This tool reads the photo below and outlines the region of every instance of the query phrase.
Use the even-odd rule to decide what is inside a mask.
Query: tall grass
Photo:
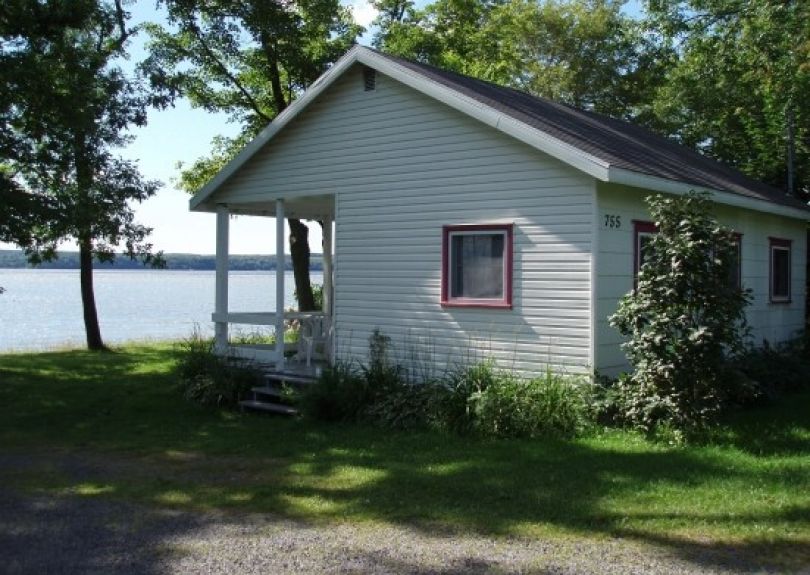
[[[323,374],[318,383],[304,391],[301,404],[304,414],[315,419],[366,422],[385,428],[404,429],[425,428],[498,437],[575,437],[591,428],[590,383],[574,377],[558,374],[548,369],[542,377],[527,380],[519,378],[512,372],[498,369],[493,361],[486,361],[449,371],[444,376],[415,383],[409,379],[407,371],[389,360],[386,351],[384,338],[376,338],[372,344],[369,365],[340,363]]]
[[[234,406],[255,385],[261,382],[260,374],[246,363],[222,357],[214,353],[214,339],[204,337],[196,325],[191,336],[179,343],[176,349],[178,382],[178,388],[187,399],[209,406]]]

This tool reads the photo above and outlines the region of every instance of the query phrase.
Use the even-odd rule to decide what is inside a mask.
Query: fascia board
[[[798,219],[805,221],[810,220],[810,208],[805,210],[745,196],[694,184],[676,181],[640,173],[618,167],[610,167],[609,172],[608,182],[677,195],[683,195],[693,191],[706,191],[711,193],[713,201],[721,204]]]
[[[313,84],[301,97],[295,100],[250,142],[204,186],[190,199],[189,205],[190,211],[207,211],[211,209],[201,205],[221,186],[228,180],[255,154],[268,142],[350,67],[357,61],[357,55],[363,48],[359,46],[355,46],[341,59],[318,79]]]

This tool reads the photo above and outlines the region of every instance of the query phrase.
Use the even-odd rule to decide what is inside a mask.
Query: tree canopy
[[[535,95],[621,118],[634,118],[642,115],[661,76],[660,71],[669,64],[673,52],[651,41],[640,23],[621,12],[623,2],[611,0],[593,0],[568,2],[525,0],[438,0],[422,9],[415,9],[413,2],[397,0],[379,0],[374,4],[380,12],[376,22],[380,28],[374,39],[375,47],[392,54],[420,61],[519,89]]]
[[[6,88],[0,100],[2,170],[3,218],[0,228],[4,237],[23,247],[32,262],[55,258],[58,244],[70,238],[78,243],[81,256],[81,287],[88,347],[103,348],[96,310],[92,278],[92,258],[104,261],[114,258],[117,246],[124,246],[126,255],[159,264],[146,240],[151,230],[135,222],[132,203],[145,200],[156,192],[160,183],[143,179],[136,165],[115,155],[115,149],[128,142],[127,127],[144,124],[152,96],[137,81],[127,77],[115,61],[125,55],[127,42],[135,30],[127,26],[128,15],[121,0],[108,4],[92,0],[9,0],[0,7],[0,78]]]
[[[810,43],[810,3],[799,0],[650,0],[647,20],[649,27],[659,31],[665,41],[677,46],[679,58],[670,71],[654,102],[655,114],[662,130],[685,144],[737,168],[751,176],[782,189],[788,190],[788,165],[793,165],[792,192],[810,198]]]
[[[157,90],[166,97],[186,96],[194,106],[226,114],[243,128],[236,138],[220,137],[214,140],[211,155],[197,160],[187,168],[181,166],[180,187],[194,193],[232,158],[240,148],[270,122],[352,45],[361,30],[353,21],[350,11],[337,0],[299,0],[280,3],[263,0],[161,0],[169,15],[169,26],[150,25],[151,55],[143,67]],[[309,278],[308,228],[297,219],[288,219],[299,310],[313,310],[314,299]]]

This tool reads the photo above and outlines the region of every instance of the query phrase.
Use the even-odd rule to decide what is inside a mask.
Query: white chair
[[[312,359],[318,359],[327,360],[329,356],[329,350],[331,345],[332,333],[332,327],[330,318],[324,315],[317,315],[315,316],[305,317],[300,319],[298,347],[296,358],[300,361],[305,358],[307,368],[311,366]]]

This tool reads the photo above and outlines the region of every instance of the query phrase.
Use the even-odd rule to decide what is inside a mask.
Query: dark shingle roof
[[[766,184],[751,179],[736,170],[632,123],[581,110],[522,92],[431,66],[377,52],[380,56],[556,138],[616,167],[639,173],[789,206],[807,209],[807,205]]]

